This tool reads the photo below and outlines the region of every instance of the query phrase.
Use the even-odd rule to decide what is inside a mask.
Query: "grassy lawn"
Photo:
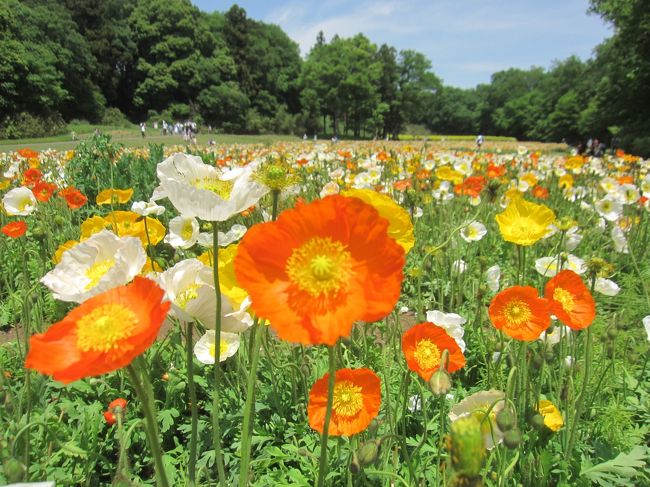
[[[88,125],[70,125],[70,133],[53,137],[7,140],[0,140],[0,152],[8,152],[27,147],[36,150],[52,149],[61,150],[74,149],[78,143],[91,137],[95,128],[99,128],[102,132],[110,134],[114,141],[129,147],[145,146],[151,143],[170,145],[184,144],[181,134],[162,136],[160,130],[148,129],[146,139],[141,137],[139,128],[104,127]],[[207,145],[210,140],[214,140],[219,144],[239,144],[266,143],[270,144],[281,141],[297,141],[302,139],[289,135],[243,135],[221,134],[199,134],[196,141],[201,145]],[[71,133],[74,129],[77,135],[77,140],[72,140]]]

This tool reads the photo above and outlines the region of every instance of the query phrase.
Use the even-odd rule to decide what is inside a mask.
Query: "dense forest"
[[[644,0],[590,0],[590,9],[614,25],[614,35],[596,48],[593,58],[583,61],[575,57],[555,62],[550,68],[510,69],[493,74],[491,82],[466,90],[444,85],[434,72],[431,61],[419,52],[375,44],[363,34],[348,38],[318,36],[306,57],[301,59],[299,48],[280,27],[249,18],[244,9],[234,5],[226,12],[203,13],[188,0],[0,0],[0,138],[54,133],[74,118],[108,124],[160,120],[193,120],[225,132],[258,133],[332,133],[357,137],[396,137],[408,123],[421,125],[434,134],[478,133],[515,136],[519,139],[574,142],[594,136],[609,142],[614,136],[622,146],[639,153],[650,153],[650,13]]]

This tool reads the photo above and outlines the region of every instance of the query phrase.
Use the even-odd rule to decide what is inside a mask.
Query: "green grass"
[[[128,128],[113,126],[103,126],[80,123],[73,123],[68,125],[68,133],[61,135],[48,137],[7,140],[0,140],[0,152],[8,152],[27,147],[36,150],[52,149],[59,150],[65,150],[74,149],[79,142],[91,138],[93,133],[96,128],[102,132],[111,135],[113,141],[128,147],[135,147],[146,146],[151,143],[170,145],[186,145],[181,135],[161,135],[161,131],[148,128],[146,138],[142,138],[138,127],[134,126]],[[247,135],[225,134],[199,134],[196,141],[201,145],[207,145],[210,140],[214,140],[219,144],[270,144],[283,141],[297,141],[302,139],[291,135]],[[72,140],[71,132],[76,132],[77,140]]]

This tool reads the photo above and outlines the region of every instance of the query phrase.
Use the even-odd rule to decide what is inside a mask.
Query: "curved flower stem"
[[[569,432],[566,450],[565,451],[565,460],[569,461],[571,456],[576,437],[577,426],[581,416],[583,409],[591,374],[591,370],[592,337],[592,331],[591,326],[587,328],[587,335],[585,351],[585,367],[582,387],[579,395],[576,401],[575,410],[575,414]]]
[[[328,346],[328,360],[329,366],[328,395],[323,430],[321,438],[321,447],[318,476],[316,486],[321,487],[323,486],[327,471],[327,444],[329,436],[329,428],[333,402],[333,395],[335,382],[336,366],[336,359],[335,346]]]
[[[221,366],[219,354],[221,341],[222,309],[222,305],[218,267],[218,223],[213,221],[213,272],[216,301],[215,336],[216,351],[215,353],[214,376],[213,405],[212,417],[213,427],[213,446],[215,453],[215,460],[220,487],[226,487],[224,464],[221,448],[221,432],[219,420],[220,397],[221,377]]]
[[[154,461],[155,474],[157,484],[161,487],[169,487],[169,483],[167,477],[162,458],[161,440],[157,423],[155,406],[152,395],[153,391],[146,370],[141,363],[140,358],[136,358],[133,363],[127,366],[126,370],[130,380],[140,401],[143,413],[145,417],[145,431]],[[141,374],[137,373],[139,367]]]
[[[187,379],[190,399],[191,419],[191,427],[190,448],[188,468],[189,483],[190,487],[194,486],[196,481],[197,436],[198,426],[198,416],[196,390],[194,379],[194,368],[193,345],[192,341],[193,335],[193,322],[186,322],[186,341]]]
[[[148,245],[147,246],[147,253],[151,261],[152,269],[155,273],[156,270],[155,265],[156,267],[155,258],[155,250],[151,243],[148,227],[147,221],[148,217],[147,216],[143,216],[145,232],[147,240]]]

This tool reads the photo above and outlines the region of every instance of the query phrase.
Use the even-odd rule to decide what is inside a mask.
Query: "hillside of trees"
[[[318,36],[306,57],[301,59],[299,47],[280,27],[249,18],[244,9],[234,5],[226,12],[203,13],[188,0],[1,0],[0,5],[0,139],[54,133],[72,119],[114,124],[124,121],[191,119],[224,132],[253,133],[332,133],[357,137],[396,137],[407,124],[422,124],[432,133],[448,134],[477,133],[514,136],[523,140],[576,142],[593,136],[609,142],[615,135],[623,147],[641,154],[650,154],[650,11],[644,7],[645,0],[590,0],[591,10],[613,24],[615,34],[596,48],[594,56],[585,62],[575,57],[555,62],[550,68],[510,69],[493,74],[491,82],[466,90],[444,85],[432,69],[432,62],[419,52],[375,44],[363,34],[348,38]]]

